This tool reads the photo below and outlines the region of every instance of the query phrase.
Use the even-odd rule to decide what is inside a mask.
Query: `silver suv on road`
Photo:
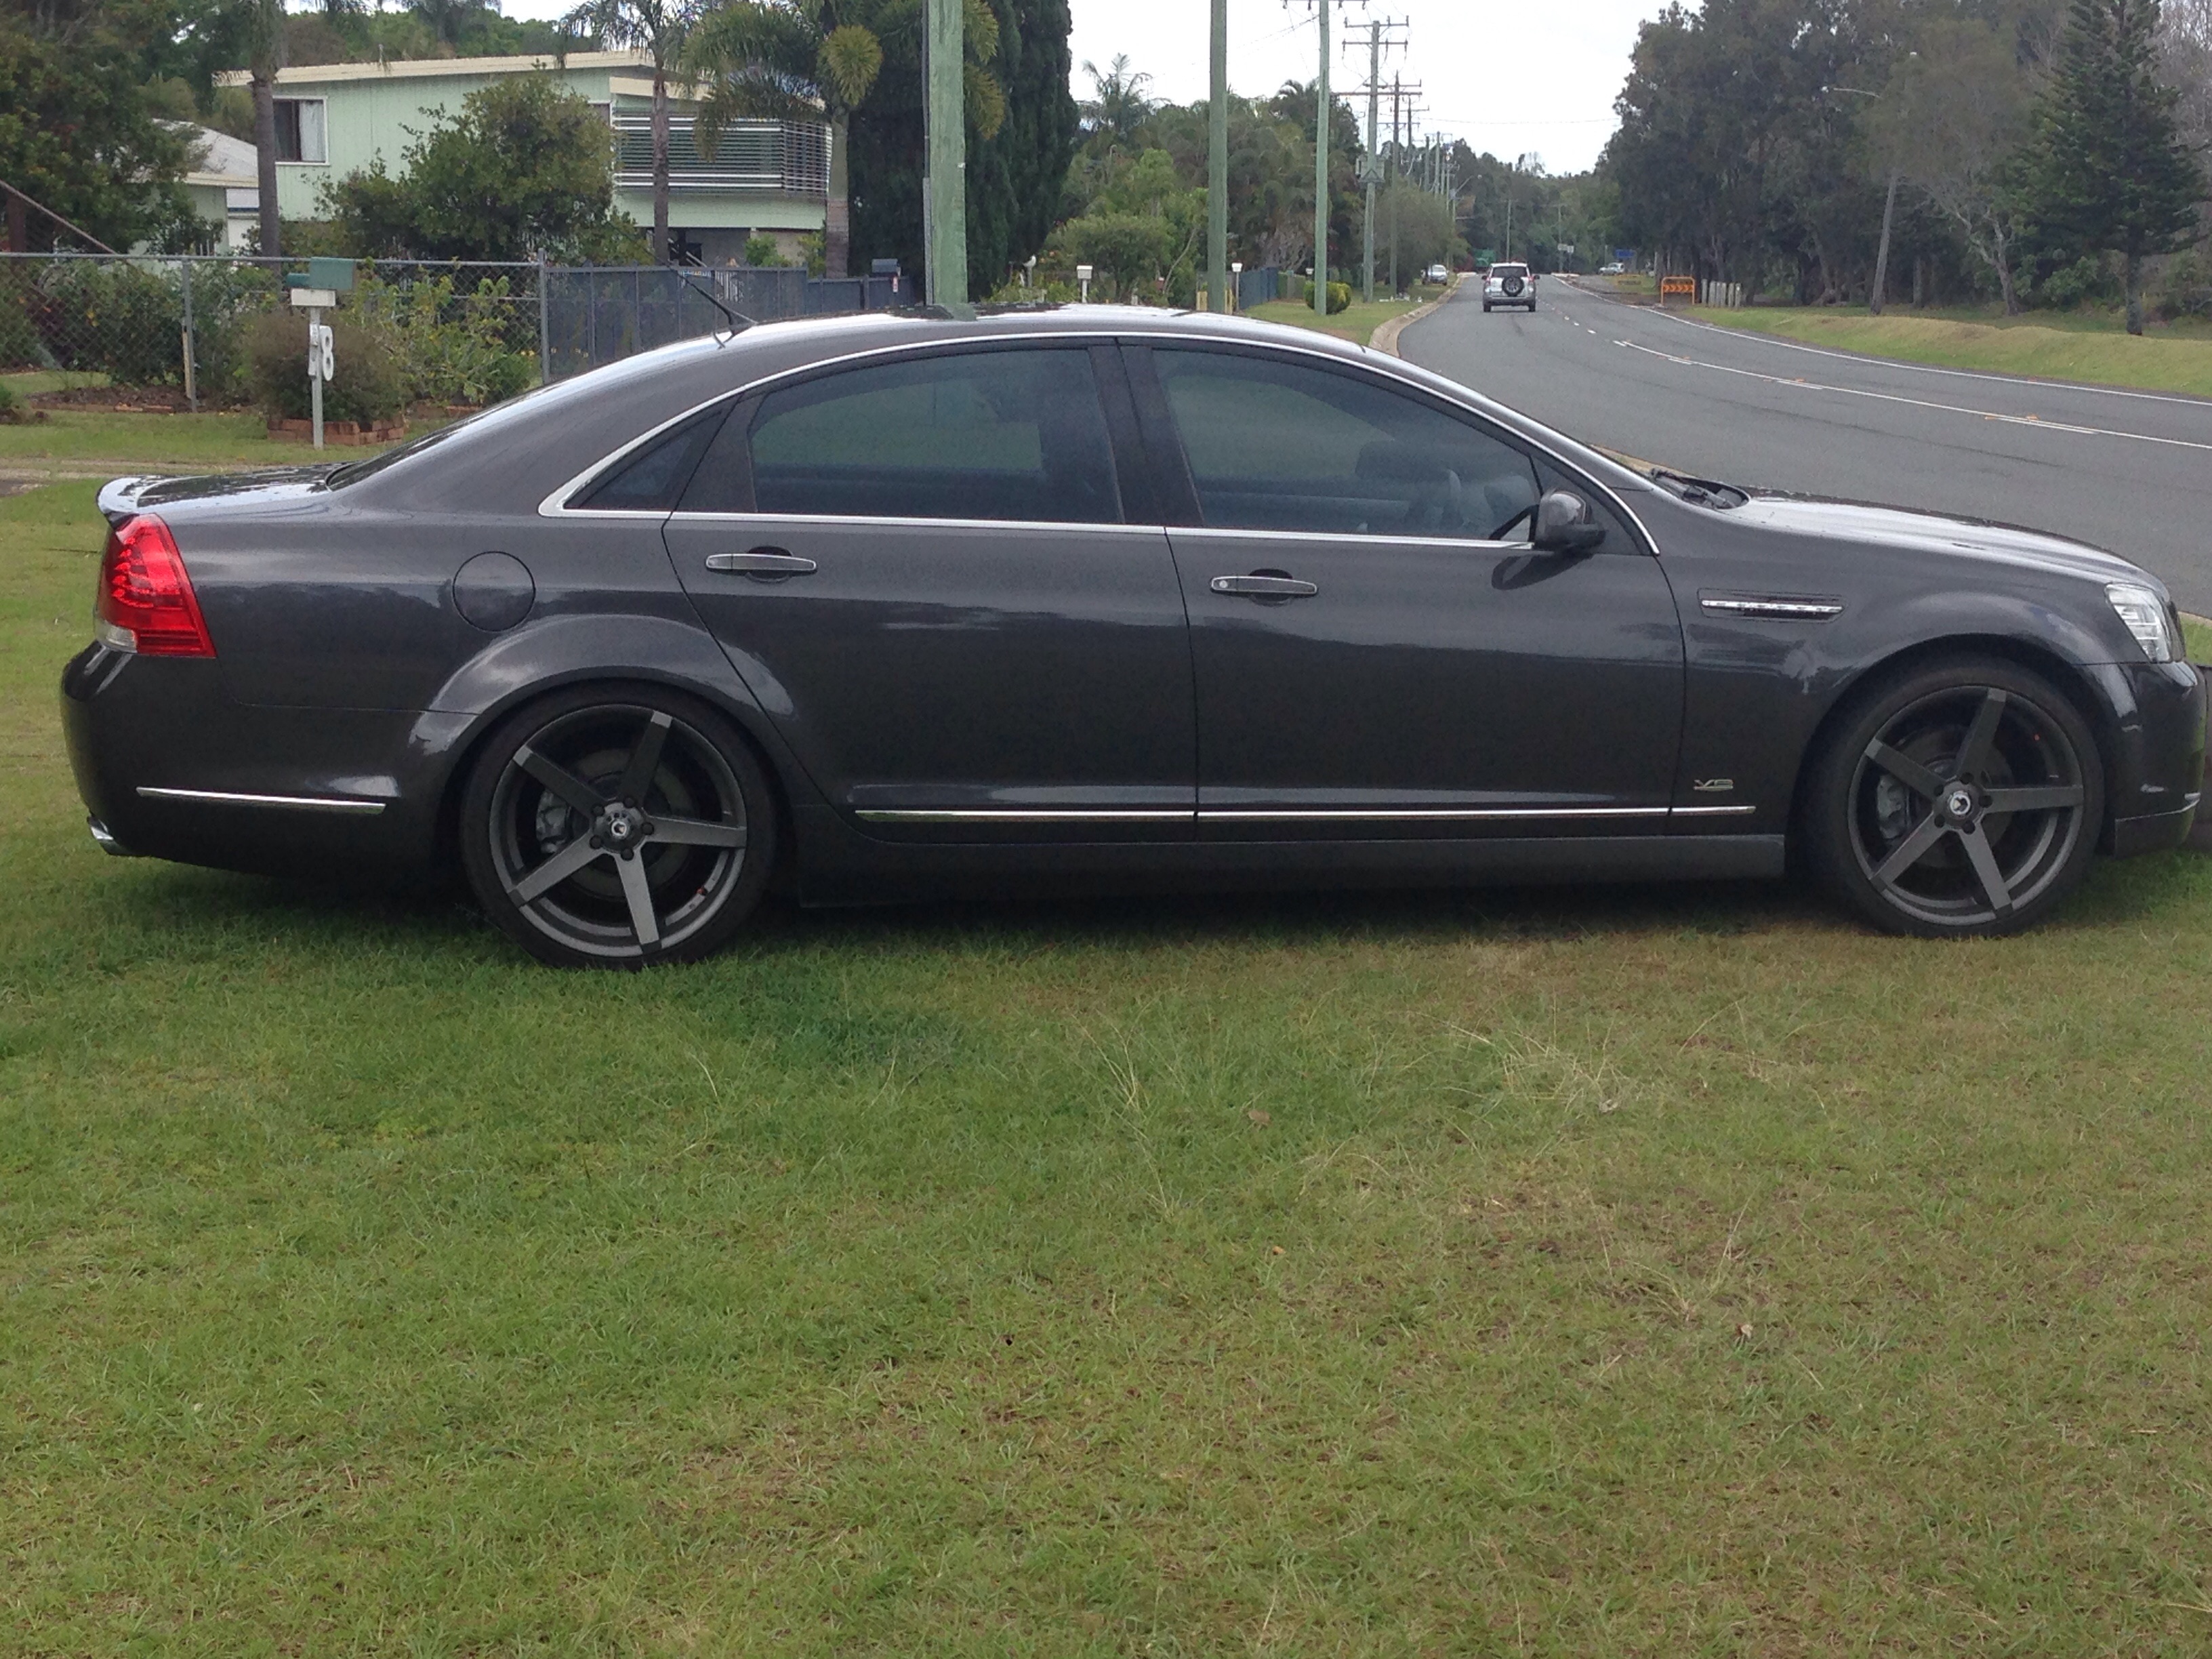
[[[1523,306],[1532,313],[1535,310],[1534,276],[1525,264],[1501,263],[1491,265],[1485,281],[1483,309],[1486,313],[1499,306]]]

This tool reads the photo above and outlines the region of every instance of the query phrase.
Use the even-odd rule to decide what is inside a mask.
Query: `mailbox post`
[[[335,374],[334,332],[323,319],[324,312],[335,308],[340,294],[352,291],[355,285],[355,263],[348,258],[311,258],[306,276],[287,276],[292,306],[308,313],[307,371],[309,376],[313,447],[324,448],[324,386]]]

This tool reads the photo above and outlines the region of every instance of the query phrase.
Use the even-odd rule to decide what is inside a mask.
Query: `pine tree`
[[[2058,68],[2043,100],[2030,185],[2034,216],[2047,230],[2089,251],[2118,252],[2124,259],[2127,328],[2132,335],[2142,332],[2142,270],[2145,258],[2174,250],[2193,239],[2203,182],[2197,163],[2181,142],[2174,114],[2178,94],[2156,80],[2160,0],[2073,0]]]

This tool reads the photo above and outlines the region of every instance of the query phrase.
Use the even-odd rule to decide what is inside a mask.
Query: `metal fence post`
[[[541,385],[549,384],[550,380],[550,360],[549,299],[550,265],[542,254],[538,264],[538,337]]]
[[[185,388],[190,412],[198,413],[196,372],[196,347],[191,279],[191,261],[189,256],[180,256],[179,263],[182,303],[182,364]]]

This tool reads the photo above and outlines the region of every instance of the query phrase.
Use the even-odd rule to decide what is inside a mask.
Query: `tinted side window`
[[[769,394],[752,427],[750,450],[756,508],[766,514],[1120,523],[1122,515],[1108,435],[1089,355],[1082,349],[1036,349],[968,353],[846,370]]]
[[[700,459],[729,412],[725,404],[696,416],[653,441],[572,501],[573,506],[587,509],[673,512]]]
[[[1226,353],[1156,347],[1152,354],[1183,444],[1207,527],[1480,539],[1526,534],[1525,514],[1538,499],[1536,477],[1529,459],[1507,444],[1425,403],[1355,376],[1320,368]]]

